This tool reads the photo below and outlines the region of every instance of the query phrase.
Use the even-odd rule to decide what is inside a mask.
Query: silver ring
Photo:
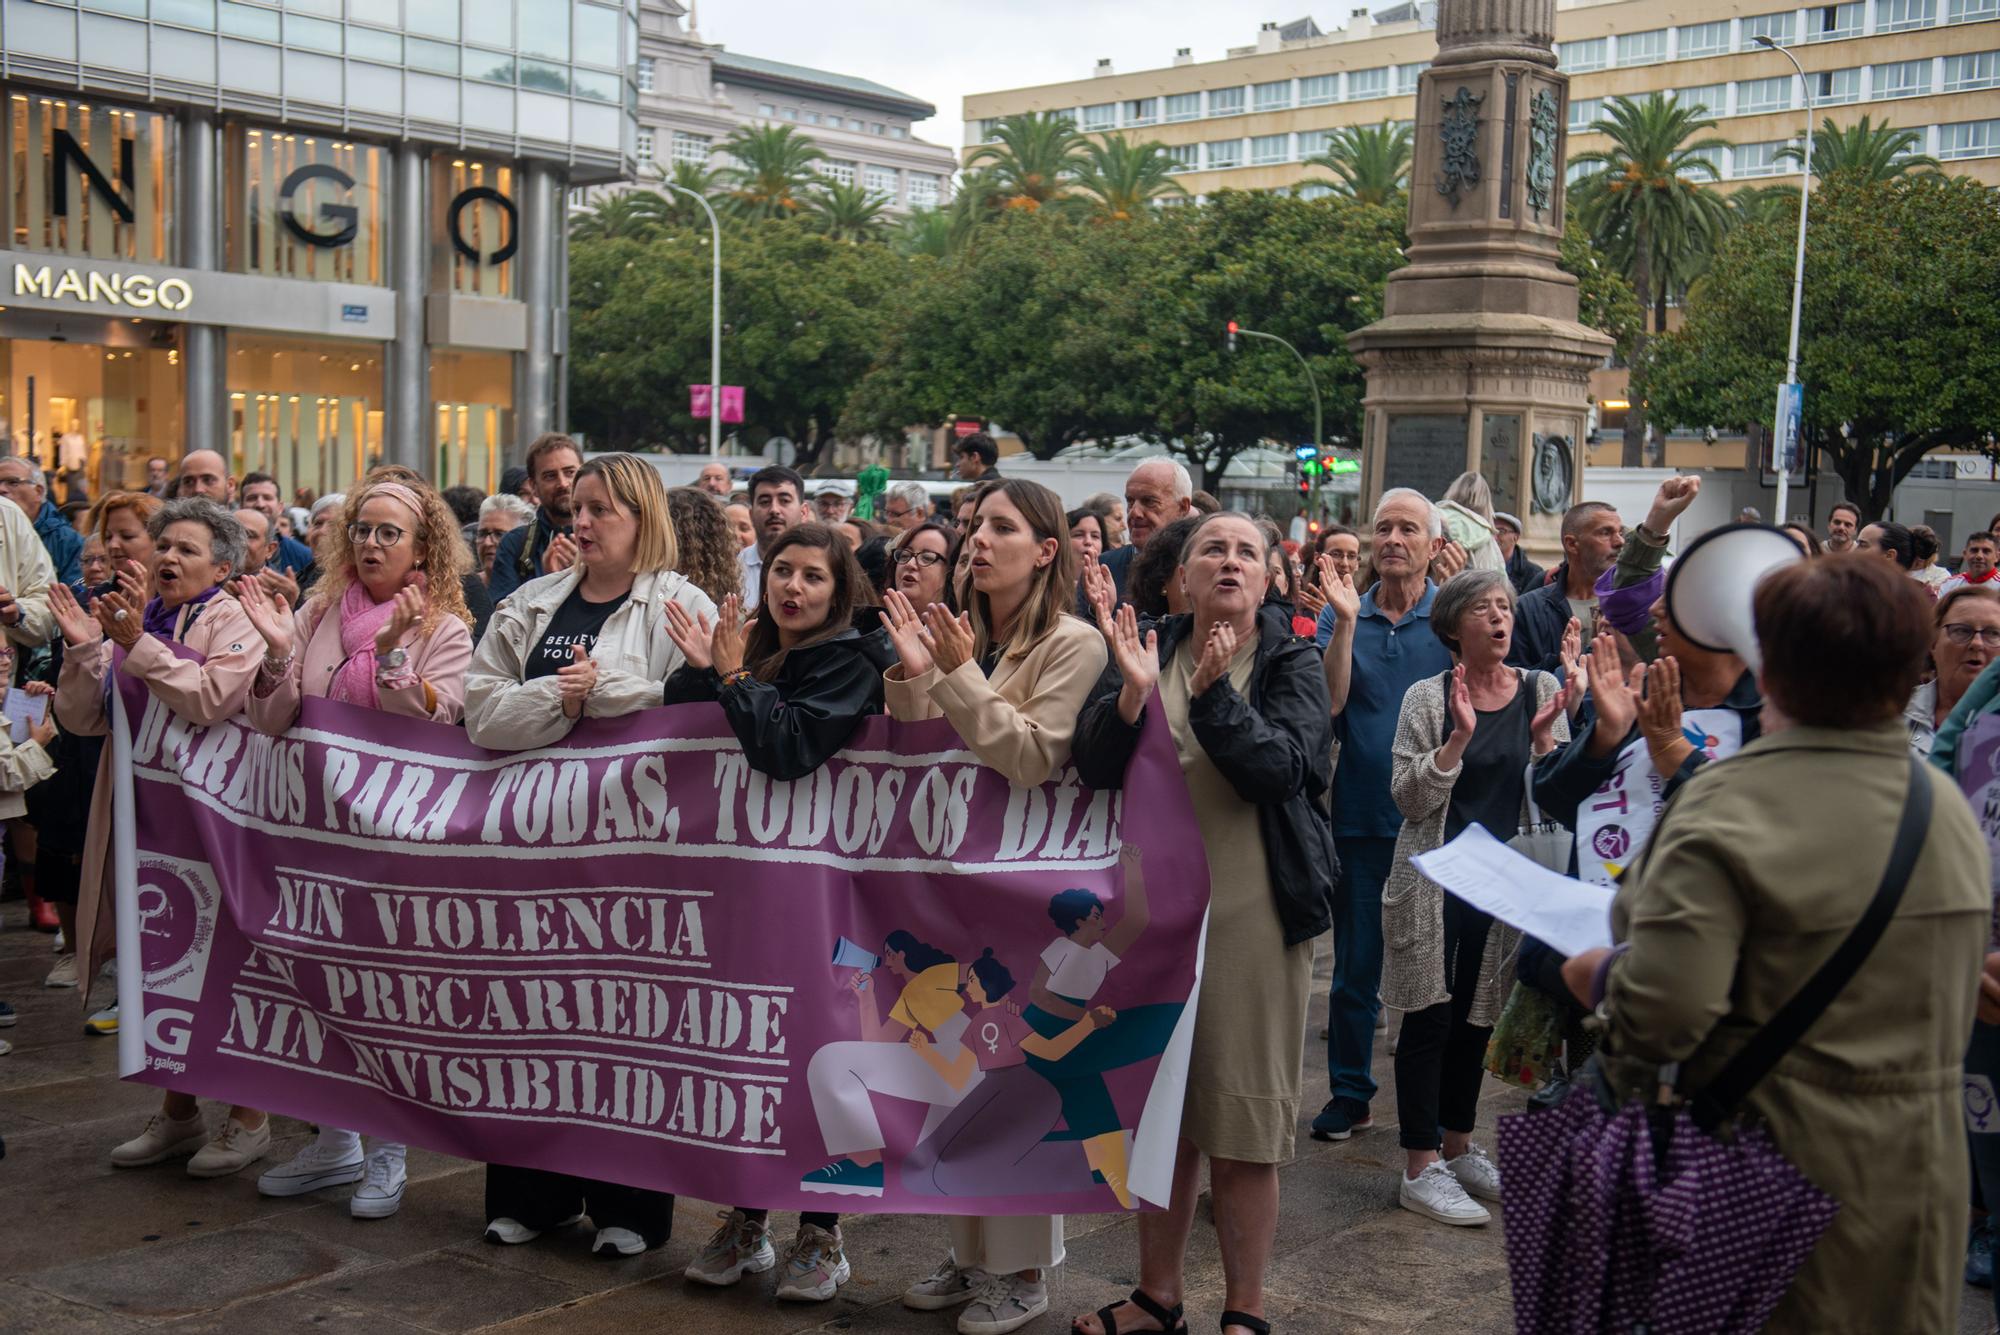
[[[121,623],[129,619],[129,611],[125,609],[117,609],[114,614],[114,621]]]

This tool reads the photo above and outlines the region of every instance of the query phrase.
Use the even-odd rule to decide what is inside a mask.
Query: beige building
[[[1572,77],[1567,111],[1572,155],[1601,149],[1605,141],[1586,131],[1610,98],[1671,91],[1706,105],[1732,146],[1715,165],[1726,184],[1797,178],[1798,168],[1774,155],[1800,133],[1805,118],[1799,82],[1784,55],[1755,46],[1760,34],[1792,47],[1812,80],[1814,105],[1843,127],[1864,117],[1923,132],[1924,150],[1951,170],[2000,186],[2000,0],[1860,0],[1790,8],[1759,0],[1559,0],[1557,32],[1560,67]],[[1163,143],[1179,164],[1181,184],[1196,198],[1219,189],[1281,189],[1331,178],[1328,171],[1302,166],[1340,126],[1413,121],[1416,82],[1436,49],[1435,4],[1412,2],[1374,11],[1355,9],[1342,30],[1324,34],[1311,19],[1264,24],[1254,45],[1233,49],[1222,59],[1196,62],[1184,48],[1168,67],[1122,74],[1100,60],[1094,76],[1063,83],[969,95],[963,100],[968,154],[988,139],[1001,116],[1025,112],[1062,112],[1088,133],[1117,131]]]

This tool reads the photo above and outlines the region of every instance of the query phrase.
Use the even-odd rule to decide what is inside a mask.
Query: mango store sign
[[[195,298],[191,283],[177,277],[158,280],[145,272],[81,271],[72,267],[57,269],[49,265],[35,266],[17,262],[14,266],[13,296],[18,297],[37,297],[48,300],[177,311],[187,308]]]

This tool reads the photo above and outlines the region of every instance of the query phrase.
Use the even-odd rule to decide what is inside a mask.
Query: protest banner
[[[1120,793],[1084,790],[1067,771],[1040,788],[1019,789],[976,761],[947,723],[869,720],[842,753],[807,778],[777,782],[751,769],[717,707],[698,704],[579,724],[561,746],[509,755],[474,747],[462,730],[310,698],[292,731],[272,739],[239,720],[192,728],[121,672],[113,740],[121,959],[121,1068],[134,1079],[465,1156],[776,1208],[1008,1214],[1119,1210],[1132,1197],[1164,1203],[1178,1131],[1209,878],[1189,798],[1166,730],[1149,728]],[[1137,907],[1148,925],[1121,959],[1100,939]]]

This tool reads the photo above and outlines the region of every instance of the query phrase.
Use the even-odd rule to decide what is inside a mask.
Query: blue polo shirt
[[[1429,580],[1417,605],[1398,622],[1376,607],[1376,585],[1360,598],[1353,648],[1350,687],[1346,707],[1334,720],[1334,730],[1341,747],[1332,793],[1333,834],[1337,837],[1395,837],[1403,821],[1390,792],[1391,754],[1404,696],[1413,683],[1440,674],[1452,666],[1451,656],[1432,631],[1429,618],[1437,588]],[[1330,607],[1323,610],[1316,626],[1316,640],[1323,651],[1329,643],[1336,622]]]

